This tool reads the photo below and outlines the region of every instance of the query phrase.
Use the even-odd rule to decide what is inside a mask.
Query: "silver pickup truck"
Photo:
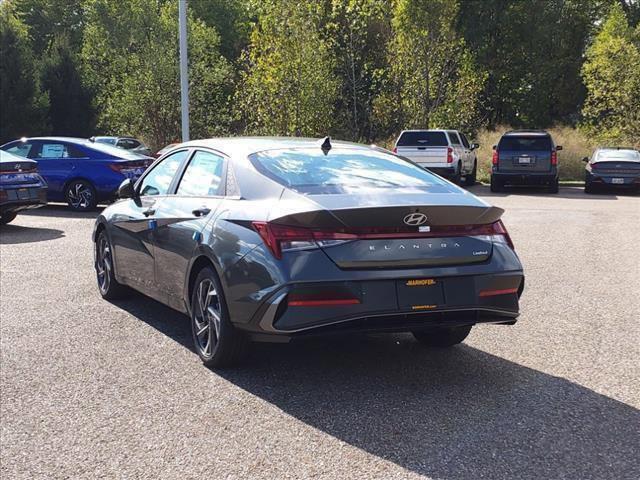
[[[450,179],[455,183],[460,183],[462,177],[464,177],[466,185],[472,185],[476,183],[477,169],[476,149],[480,146],[476,144],[470,144],[465,135],[456,130],[406,130],[401,132],[394,147],[394,152],[433,172]]]

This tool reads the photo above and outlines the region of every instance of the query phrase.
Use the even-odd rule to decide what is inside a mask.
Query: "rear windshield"
[[[417,131],[415,132],[403,132],[397,142],[397,147],[408,146],[448,146],[447,138],[444,132]]]
[[[551,138],[548,136],[504,136],[500,141],[498,148],[499,150],[512,151],[550,151],[552,148]]]
[[[107,144],[96,142],[87,142],[83,145],[89,148],[95,150],[123,159],[132,160],[138,160],[146,157],[137,153],[113,146]]]
[[[597,156],[597,160],[608,160],[631,161],[640,161],[640,152],[632,150],[604,150],[599,152]]]
[[[440,191],[445,192],[454,191],[454,187],[447,182],[407,160],[383,152],[349,149],[332,149],[326,156],[319,147],[313,149],[272,150],[254,154],[249,157],[254,166],[263,174],[284,186],[301,193],[312,194],[333,194],[362,192],[369,190],[401,189],[407,192],[415,191],[428,192]]]

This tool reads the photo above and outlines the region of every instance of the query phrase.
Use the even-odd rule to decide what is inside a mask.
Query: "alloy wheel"
[[[69,202],[74,209],[86,209],[90,207],[92,203],[93,199],[93,193],[90,187],[83,183],[75,183],[69,188],[68,192],[68,196]]]
[[[194,318],[194,329],[196,342],[196,346],[202,356],[207,357],[211,356],[220,336],[221,313],[220,300],[214,285],[210,279],[203,279],[197,287],[196,299],[196,303],[193,314]]]
[[[108,291],[110,285],[112,268],[111,252],[108,240],[103,233],[100,237],[97,247],[97,252],[96,267],[98,284],[101,292],[104,293]]]

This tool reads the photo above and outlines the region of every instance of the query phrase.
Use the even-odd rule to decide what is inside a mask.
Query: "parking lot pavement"
[[[100,299],[92,270],[91,215],[77,215],[59,207],[50,207],[19,216],[12,224],[0,230],[1,478],[158,477],[201,478],[504,478],[639,479],[640,373],[640,196],[585,195],[575,188],[562,188],[559,195],[521,191],[491,196],[486,187],[478,186],[471,190],[507,210],[504,218],[524,264],[527,281],[518,325],[476,327],[464,345],[447,351],[423,349],[407,335],[352,337],[284,345],[257,345],[245,366],[218,374],[204,368],[192,350],[188,319],[142,296],[113,304]]]

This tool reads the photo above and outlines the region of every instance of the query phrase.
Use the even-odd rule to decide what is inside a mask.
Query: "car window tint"
[[[400,188],[404,192],[451,192],[454,187],[444,180],[411,162],[396,156],[376,151],[333,148],[325,155],[320,148],[308,149],[271,150],[254,154],[249,157],[252,163],[260,172],[284,186],[298,192],[310,194],[339,194],[359,193],[368,191],[378,193],[386,189],[395,190]]]
[[[470,145],[465,135],[461,133],[460,136],[460,137],[465,148],[470,148]]]
[[[60,143],[43,141],[40,147],[40,150],[37,155],[37,158],[49,159],[66,158],[80,158],[86,156],[81,150],[71,145]]]
[[[15,155],[22,157],[28,157],[33,145],[28,142],[21,142],[7,149],[6,151]]]
[[[169,188],[174,176],[178,169],[182,161],[186,158],[188,151],[182,150],[167,157],[153,168],[143,179],[139,189],[140,195],[144,196],[163,195],[167,194]]]
[[[452,131],[448,131],[447,133],[450,139],[451,143],[451,145],[461,145],[460,139],[459,138],[456,132]]]
[[[514,151],[549,151],[552,149],[551,138],[547,136],[504,136],[500,141],[498,147],[499,150]]]
[[[122,139],[118,141],[117,146],[121,148],[128,149],[133,149],[139,146],[141,144],[140,143],[134,140],[128,139]]]
[[[640,160],[640,154],[638,151],[628,150],[603,150],[598,153],[597,158],[599,160],[609,159],[624,160]]]
[[[412,132],[403,132],[397,142],[397,147],[410,146],[448,146],[448,142],[444,132],[414,131]]]
[[[224,161],[222,157],[211,152],[201,151],[197,151],[192,158],[184,173],[177,190],[177,195],[194,196],[213,196],[219,194],[223,169]]]

